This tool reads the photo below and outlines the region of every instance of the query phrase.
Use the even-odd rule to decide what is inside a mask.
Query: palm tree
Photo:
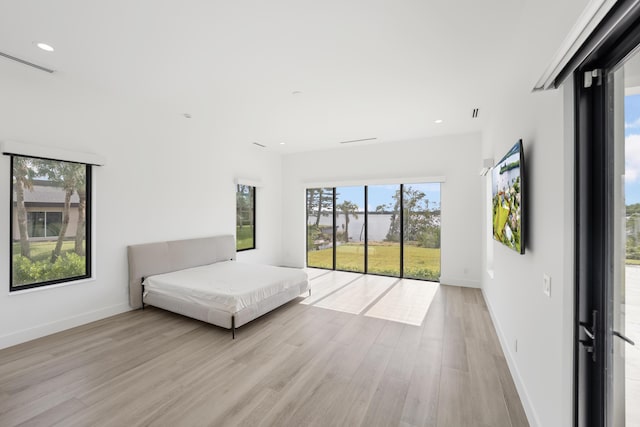
[[[62,246],[69,222],[71,201],[72,194],[80,187],[84,188],[84,183],[86,183],[86,166],[82,164],[60,161],[43,161],[42,170],[41,172],[48,177],[50,181],[56,184],[65,192],[65,196],[63,208],[62,223],[55,248],[52,252],[50,263],[54,263],[61,254]],[[86,215],[86,192],[84,192],[84,208],[79,208],[79,212],[78,231],[82,223],[83,229],[87,218],[81,217]],[[75,251],[78,252],[78,241],[76,236],[76,244]],[[81,251],[82,240],[85,236],[82,235],[79,246]],[[82,229],[79,233],[84,234]]]
[[[30,248],[27,221],[27,214],[24,199],[24,191],[33,189],[33,179],[36,173],[31,166],[30,160],[26,158],[17,156],[13,156],[13,172],[16,195],[16,202],[17,216],[20,239],[21,255],[30,259]]]
[[[78,217],[75,240],[75,245],[74,250],[77,255],[81,256],[85,256],[85,249],[83,245],[85,237],[86,219],[87,190],[86,187],[86,169],[83,171],[78,173],[78,178],[76,184],[76,191],[79,197],[78,210]],[[84,168],[86,167],[82,165],[78,165]]]
[[[339,210],[341,212],[345,215],[345,225],[344,240],[347,244],[349,240],[349,234],[348,230],[349,224],[349,215],[353,215],[354,219],[358,219],[357,211],[358,207],[357,205],[350,201],[344,201],[344,202],[336,206]]]

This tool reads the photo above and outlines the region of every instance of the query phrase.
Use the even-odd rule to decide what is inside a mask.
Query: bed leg
[[[141,280],[141,299],[142,309],[143,311],[145,307],[144,300],[144,286],[143,281],[144,283],[144,277],[142,277]]]
[[[235,339],[235,316],[232,315],[231,320],[232,335],[232,339]]]

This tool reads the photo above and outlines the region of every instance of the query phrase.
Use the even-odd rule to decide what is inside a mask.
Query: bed
[[[235,237],[230,235],[132,245],[128,247],[129,273],[129,297],[131,308],[143,308],[147,304],[232,330],[235,339],[235,329],[292,300],[310,291],[308,275],[300,269],[243,263],[236,260]]]

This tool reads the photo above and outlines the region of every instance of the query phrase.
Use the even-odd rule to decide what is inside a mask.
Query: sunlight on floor
[[[335,271],[330,271],[329,273],[315,278],[310,281],[312,292],[310,297],[301,302],[303,304],[313,304],[324,298],[328,295],[343,287],[360,276],[360,274]]]
[[[406,279],[402,279],[377,303],[370,309],[366,312],[365,316],[373,317],[420,326],[439,287],[438,283]]]
[[[359,314],[369,306],[393,285],[398,280],[395,278],[367,275],[362,275],[353,282],[316,303],[315,306],[354,314]]]
[[[310,277],[312,292],[312,296],[300,302],[317,307],[354,314],[394,321],[417,326],[421,325],[424,318],[439,287],[439,283],[407,279],[333,271],[320,270],[310,268],[306,269]]]

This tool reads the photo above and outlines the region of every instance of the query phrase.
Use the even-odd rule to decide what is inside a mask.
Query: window
[[[10,238],[11,242],[10,291],[14,291],[72,281],[90,277],[90,250],[91,168],[88,164],[11,155],[12,175],[12,192]]]
[[[357,187],[311,188],[306,189],[307,267],[313,267],[433,281],[438,281],[440,276],[440,189],[440,182],[426,183],[365,186]]]
[[[43,237],[41,238],[55,237],[59,236],[60,231],[62,224],[62,212],[31,212],[27,211],[28,236],[31,238]]]
[[[255,249],[255,187],[247,185],[238,184],[236,196],[236,216],[237,220],[236,227],[236,245],[237,251]]]
[[[334,231],[335,227],[334,222],[334,188],[312,188],[307,190],[306,195],[307,253],[307,265],[310,267],[334,269]]]

